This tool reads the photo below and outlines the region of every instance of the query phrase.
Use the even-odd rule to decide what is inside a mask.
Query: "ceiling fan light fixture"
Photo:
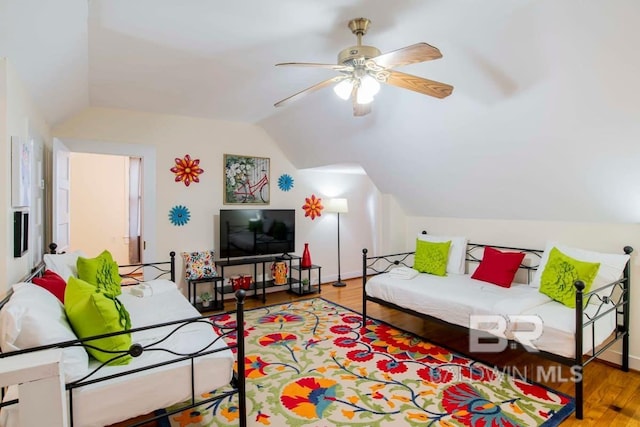
[[[379,92],[380,88],[380,83],[373,77],[368,74],[361,78],[360,82],[360,86],[361,90],[365,91],[368,96],[373,97]]]
[[[351,95],[353,87],[353,83],[352,79],[345,79],[335,85],[333,89],[337,96],[344,100],[348,100]]]
[[[361,87],[357,89],[356,101],[357,103],[362,105],[371,103],[374,99],[372,94],[368,92]]]

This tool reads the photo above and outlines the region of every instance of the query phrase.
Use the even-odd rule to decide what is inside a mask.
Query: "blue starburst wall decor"
[[[293,187],[294,180],[293,179],[290,175],[286,174],[282,174],[278,179],[278,185],[279,189],[286,192],[287,191],[291,190]]]
[[[171,223],[175,226],[182,226],[188,223],[190,219],[190,213],[187,207],[180,205],[176,205],[170,210],[169,215],[169,219]]]

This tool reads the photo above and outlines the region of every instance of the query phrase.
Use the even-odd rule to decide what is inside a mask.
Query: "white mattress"
[[[538,349],[566,357],[575,357],[575,311],[555,301],[553,301],[526,311],[522,314],[537,314],[544,320],[544,327],[542,335],[535,343]],[[583,354],[587,354],[605,342],[615,329],[616,325],[615,309],[593,323],[593,335],[591,325],[584,328],[583,339]],[[599,306],[594,304],[589,304],[584,310],[584,322],[588,321],[589,317],[595,314]],[[600,308],[601,314],[614,306],[610,303]],[[592,335],[595,339],[595,347],[592,339]]]
[[[73,391],[74,425],[86,427],[100,427],[154,411],[188,399],[191,395],[190,360],[82,387]],[[152,296],[141,298],[131,295],[125,290],[119,298],[130,313],[133,328],[200,316],[199,312],[188,302],[178,289],[172,288]],[[232,378],[234,356],[229,349],[195,359],[195,395],[211,391],[230,382]],[[162,348],[170,348],[181,353],[191,353],[202,349],[217,337],[210,324],[196,323],[182,329],[168,340],[156,346]],[[142,356],[133,359],[130,364],[123,366],[106,366],[99,371],[97,378],[176,358],[176,356],[163,352],[145,350]],[[137,332],[132,335],[132,342],[147,345],[164,336],[175,327],[168,327]],[[18,426],[16,418],[17,409],[14,405],[1,412],[0,425],[6,427]],[[208,349],[223,348],[226,344],[220,340]],[[90,368],[97,367],[100,363],[91,358]],[[17,395],[17,387],[10,387],[10,394]]]
[[[450,275],[443,277],[423,273],[410,280],[393,278],[388,274],[382,274],[372,277],[366,284],[367,295],[461,326],[468,328],[470,323],[469,315],[488,315],[495,314],[506,315],[534,314],[540,316],[544,324],[542,336],[532,343],[537,349],[567,357],[574,357],[575,351],[574,337],[575,329],[575,311],[553,300],[529,285],[514,283],[509,289],[473,279],[468,275]],[[612,312],[595,323],[596,346],[600,345],[615,329],[615,313]],[[591,340],[591,328],[585,328],[583,353],[588,353],[593,347]],[[589,304],[584,312],[590,315],[594,313],[598,306]]]

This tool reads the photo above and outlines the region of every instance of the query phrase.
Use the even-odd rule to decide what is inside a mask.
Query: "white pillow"
[[[566,255],[581,261],[600,263],[600,267],[592,285],[591,289],[597,289],[621,278],[630,256],[626,254],[613,254],[596,252],[572,247],[554,242],[548,242],[541,259],[540,264],[534,276],[530,286],[539,288],[542,274],[547,263],[550,251],[554,247]],[[611,288],[601,292],[603,296],[610,294]],[[592,300],[592,302],[597,303],[597,301]]]
[[[40,346],[62,342],[78,340],[67,320],[63,305],[52,293],[41,287],[30,283],[18,283],[13,286],[13,294],[0,312],[0,346],[3,352],[15,351]],[[79,379],[88,373],[88,355],[84,348],[75,346],[63,349],[62,363],[66,383]]]
[[[437,243],[451,241],[448,260],[447,263],[446,272],[452,274],[465,274],[466,261],[467,239],[464,237],[437,236],[425,234],[419,234],[418,239],[425,241]]]
[[[78,278],[77,267],[77,260],[79,256],[86,257],[86,256],[81,250],[69,253],[57,254],[45,254],[43,258],[44,260],[46,269],[53,271],[59,275],[67,282],[70,276]]]

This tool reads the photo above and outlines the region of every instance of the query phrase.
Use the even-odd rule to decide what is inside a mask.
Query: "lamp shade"
[[[346,198],[333,198],[328,200],[324,207],[326,212],[333,213],[348,213],[348,203]]]

